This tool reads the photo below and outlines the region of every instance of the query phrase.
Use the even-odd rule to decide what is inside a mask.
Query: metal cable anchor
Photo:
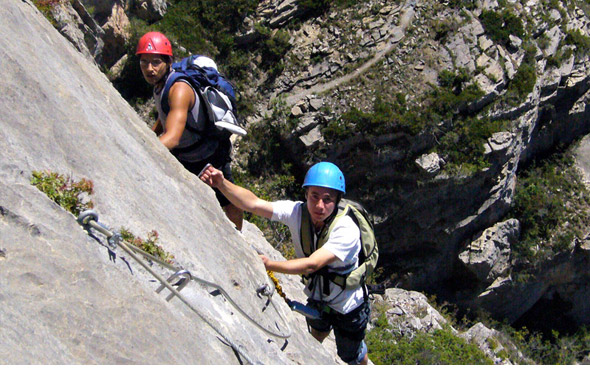
[[[274,291],[270,288],[269,284],[265,283],[263,284],[261,284],[256,290],[257,296],[259,297],[264,296],[271,297]]]
[[[186,270],[179,270],[168,278],[167,281],[170,285],[182,278],[182,280],[176,290],[179,292],[193,279],[190,271]],[[162,283],[156,291],[159,294],[166,286]],[[174,293],[171,293],[167,296],[166,301],[170,301],[175,295]]]

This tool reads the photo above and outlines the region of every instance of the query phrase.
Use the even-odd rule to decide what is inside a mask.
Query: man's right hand
[[[216,188],[235,206],[240,209],[266,218],[271,219],[273,214],[273,207],[272,203],[258,198],[255,194],[248,190],[238,186],[226,179],[221,171],[212,166],[208,166],[199,174],[199,178],[205,183],[214,188]]]
[[[223,183],[224,177],[223,172],[217,169],[210,165],[200,173],[199,178],[208,185],[212,187],[217,188]]]

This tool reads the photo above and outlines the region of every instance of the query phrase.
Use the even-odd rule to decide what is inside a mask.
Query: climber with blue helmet
[[[274,261],[263,255],[259,255],[267,270],[282,273],[303,275],[306,281],[305,292],[308,297],[307,305],[320,314],[315,317],[306,317],[312,336],[321,342],[334,330],[338,354],[342,360],[350,364],[368,364],[367,348],[364,339],[370,311],[366,286],[342,287],[326,276],[333,275],[345,275],[358,267],[361,248],[360,229],[351,217],[346,215],[338,215],[338,204],[346,191],[344,175],[336,165],[330,162],[321,162],[314,165],[308,170],[302,186],[305,190],[305,202],[284,200],[270,202],[257,197],[254,193],[227,180],[221,171],[212,167],[207,168],[199,175],[202,181],[222,192],[228,200],[240,209],[287,225],[291,233],[297,258],[284,261]],[[307,232],[307,238],[313,239],[311,253],[308,245],[303,241]]]

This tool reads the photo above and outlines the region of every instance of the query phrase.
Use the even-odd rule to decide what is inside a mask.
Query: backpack
[[[168,100],[168,95],[171,87],[177,80],[182,79],[188,81],[198,94],[206,109],[208,120],[219,130],[227,134],[234,133],[242,136],[246,135],[246,131],[241,125],[236,115],[237,111],[235,91],[231,83],[221,74],[217,71],[217,66],[213,60],[207,57],[199,55],[192,55],[172,64],[172,72],[167,80],[163,90],[161,98],[162,109],[166,114],[170,111]]]
[[[359,262],[358,267],[348,274],[339,274],[327,271],[327,266],[314,274],[322,275],[343,289],[354,289],[364,285],[369,277],[373,272],[376,266],[378,259],[378,247],[374,232],[373,224],[366,210],[358,203],[352,200],[345,199],[341,199],[338,205],[338,212],[329,225],[324,227],[317,240],[317,245],[313,244],[313,226],[306,204],[302,209],[302,216],[300,232],[301,236],[301,246],[306,257],[309,257],[315,250],[320,248],[327,242],[330,233],[339,219],[346,215],[351,217],[360,230],[361,250],[359,254]],[[313,278],[313,274],[304,278],[305,285]],[[323,291],[327,296],[330,291]],[[324,286],[325,288],[329,285],[325,282]]]

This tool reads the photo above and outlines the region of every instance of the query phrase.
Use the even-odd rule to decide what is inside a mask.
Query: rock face
[[[143,0],[139,1],[127,0],[73,0],[65,2],[60,2],[50,6],[50,12],[56,23],[56,27],[75,47],[92,61],[96,62],[100,66],[116,70],[115,64],[125,56],[125,45],[130,39],[130,16],[134,15],[148,22],[153,22],[161,19],[167,13],[167,2],[163,0]]]
[[[376,300],[377,304],[381,303],[385,303],[388,308],[386,314],[388,320],[392,325],[397,334],[406,335],[411,335],[418,331],[430,333],[443,328],[444,325],[448,324],[447,320],[429,304],[427,299],[423,294],[413,291],[408,291],[396,288],[387,289],[384,295]]]
[[[459,254],[460,261],[464,263],[468,269],[476,275],[477,279],[484,283],[491,284],[497,277],[506,277],[509,273],[511,265],[510,264],[511,244],[515,242],[518,238],[519,232],[519,223],[516,219],[513,219],[498,223],[492,227],[485,230],[481,236],[469,245],[465,251]]]
[[[236,364],[249,362],[271,364],[332,364],[338,362],[332,342],[322,345],[309,336],[303,317],[291,312],[284,301],[275,294],[269,307],[266,297],[257,295],[256,289],[269,281],[255,249],[279,258],[256,228],[248,224],[242,234],[233,228],[218,205],[211,190],[183,168],[159,142],[103,75],[64,39],[29,1],[7,0],[0,9],[0,34],[12,36],[0,39],[0,78],[5,92],[0,101],[0,247],[0,364]],[[101,222],[115,230],[124,227],[141,237],[153,229],[159,233],[161,246],[175,256],[175,265],[188,269],[194,275],[217,284],[258,324],[276,334],[293,333],[287,340],[266,333],[240,314],[216,289],[192,281],[182,292],[209,323],[176,298],[168,302],[154,291],[159,286],[154,277],[121,250],[110,245],[103,236],[94,231],[85,232],[73,216],[54,203],[29,183],[33,170],[46,170],[92,180],[96,192],[92,197]],[[289,298],[303,299],[299,279],[281,276],[280,280]],[[170,271],[154,266],[166,279]],[[234,343],[236,351],[230,347],[224,337]]]

